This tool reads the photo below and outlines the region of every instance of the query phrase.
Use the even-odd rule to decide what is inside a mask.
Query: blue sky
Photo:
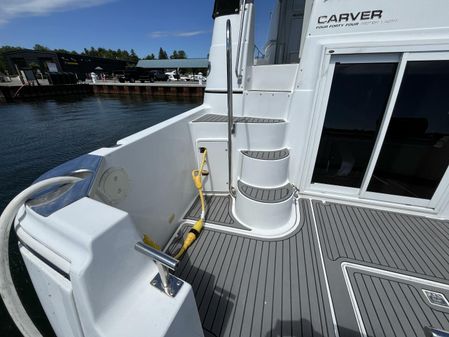
[[[157,53],[160,46],[170,53],[175,49],[184,49],[190,57],[206,57],[209,50],[213,21],[211,16],[213,5],[213,0],[43,0],[0,0],[0,45],[12,45],[30,48],[38,43],[49,47],[80,51],[85,47],[100,47],[116,49],[134,49],[139,56],[143,57],[150,53]],[[268,20],[271,9],[271,0],[256,0],[258,7],[258,22]],[[257,30],[258,47],[263,47],[267,29],[265,24]]]

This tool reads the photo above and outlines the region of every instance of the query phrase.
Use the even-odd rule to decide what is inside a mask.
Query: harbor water
[[[201,104],[198,100],[169,101],[153,99],[136,96],[89,96],[87,97],[72,97],[63,99],[0,105],[0,211],[2,211],[9,201],[17,194],[32,183],[41,174],[54,167],[76,157],[102,147],[112,146],[120,139],[165,120]],[[45,337],[54,335],[34,291],[17,247],[16,237],[12,234],[10,245],[10,262],[15,284],[29,314]],[[10,318],[2,302],[0,302],[0,336],[17,337],[21,335]]]

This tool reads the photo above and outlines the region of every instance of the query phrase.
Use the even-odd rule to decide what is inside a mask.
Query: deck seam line
[[[393,290],[393,294],[402,311],[405,311],[405,309],[402,303],[395,290],[395,287],[392,281],[390,280],[386,280],[388,281],[390,286]],[[408,323],[408,326],[412,328],[413,326],[408,315],[405,315],[406,318]],[[400,286],[397,285],[397,288],[402,291],[400,287]],[[416,315],[417,314],[413,313],[415,316],[416,318]],[[415,335],[416,337],[416,334]]]
[[[424,237],[429,237],[433,236],[429,232],[428,230],[433,231],[431,230],[433,229],[428,226],[423,226],[423,223],[418,222],[417,223],[418,219],[412,218],[410,220],[420,233],[422,233]],[[445,246],[441,245],[441,241],[436,240],[435,242],[438,246],[441,251],[444,251],[444,253],[448,254],[448,252]],[[438,257],[436,257],[434,252],[431,252],[435,259],[434,260],[438,262],[441,267],[447,272],[445,273],[449,272],[449,270],[440,262]]]
[[[401,255],[406,256],[408,254],[404,254],[401,247],[402,242],[398,242],[394,236],[392,231],[388,228],[393,226],[387,226],[384,229],[384,224],[378,216],[377,212],[370,212],[370,218],[373,222],[376,228],[380,232],[380,236],[384,238],[384,242],[386,243],[387,250],[389,257],[393,263],[393,268],[403,270],[407,270],[407,267],[403,260]],[[406,236],[405,232],[403,235]],[[401,251],[401,253],[398,252]]]
[[[405,245],[404,250],[401,246],[403,243],[403,238],[406,237],[406,233],[405,233],[397,226],[399,228],[394,228],[394,226],[387,226],[387,229],[394,241],[396,246],[400,250],[401,254],[407,262],[403,261],[403,266],[406,271],[409,267],[413,272],[417,273],[415,266],[409,258],[413,258],[416,264],[421,268],[420,263],[415,259],[414,255],[411,250],[411,248],[407,245]],[[380,213],[375,215],[384,223],[388,220],[384,214]],[[408,254],[404,251],[408,251]],[[402,268],[397,268],[400,269]]]
[[[330,336],[328,321],[329,321],[328,316],[325,305],[325,300],[322,289],[323,289],[322,279],[321,277],[318,263],[314,263],[314,273],[316,272],[317,277],[315,278],[317,286],[316,285],[317,290],[317,292],[320,288],[321,290],[319,294],[317,293],[317,296],[320,296],[322,300],[322,309],[320,304],[319,306],[322,311],[322,315],[324,316],[324,320],[325,321],[321,320],[322,328],[323,331],[327,331]],[[311,247],[314,253],[313,256],[315,261],[318,261],[316,250],[317,249],[315,241],[313,239],[313,233],[311,230],[309,233],[309,239]]]
[[[395,315],[394,316],[399,324],[405,336],[407,333],[402,322],[399,318],[400,316],[394,306],[392,302],[390,297],[386,296],[388,302],[391,308]],[[382,287],[383,291],[384,294],[388,294],[388,290],[385,284],[386,283],[391,289],[390,281],[387,279],[380,279],[380,283]]]
[[[244,273],[242,273],[238,287],[237,297],[237,299],[240,293],[242,284],[244,277]],[[243,266],[246,266],[247,260],[249,253],[250,246],[250,242],[248,242],[247,249],[247,251],[245,255],[245,260]],[[224,321],[223,321],[220,328],[220,332],[219,335],[222,336],[224,324]],[[244,247],[247,240],[247,238],[243,238],[242,246],[241,251],[242,253],[243,247]],[[229,303],[230,302],[226,303],[226,307],[224,313],[225,317],[228,310]],[[232,332],[233,322],[234,324],[234,319],[233,319],[232,320],[231,326],[229,330],[231,332]],[[235,274],[234,277],[233,282],[231,288],[232,289],[233,288],[235,279]],[[235,316],[235,312],[234,310],[233,318],[234,318]],[[237,273],[238,272],[234,273],[237,274]]]
[[[239,237],[237,237],[236,240],[234,248],[227,269],[225,278],[223,282],[223,286],[221,290],[222,295],[225,288],[226,281],[228,280],[229,272],[230,268],[231,268],[234,257],[237,250],[236,248],[238,244],[238,241]],[[222,301],[222,297],[220,294],[220,298],[212,320],[211,326],[211,330],[213,330],[214,323],[218,312],[219,312],[220,305],[221,299]],[[234,271],[232,278],[231,289],[235,278],[236,273]],[[239,256],[240,254],[243,246],[243,242],[242,242],[239,253],[236,255]],[[218,277],[217,280],[216,284],[218,284]],[[212,295],[210,300],[211,302],[212,300]],[[209,302],[208,309],[210,305],[210,303]]]
[[[366,234],[361,228],[359,232],[360,223],[359,225],[357,221],[354,220],[353,214],[355,217],[355,214],[351,213],[352,209],[348,208],[348,216],[350,219],[354,224],[355,231],[357,234],[357,238],[362,238],[361,232],[362,233],[366,240]],[[362,258],[364,254],[368,259],[370,263],[373,263],[373,259],[371,257],[365,246],[362,246],[362,252],[363,250]],[[376,259],[378,260],[378,258],[371,244],[370,240],[368,240],[368,244],[371,248],[371,249],[374,253]]]
[[[336,321],[336,317],[332,300],[327,274],[320,240],[317,225],[317,223],[313,206],[312,199],[309,199],[309,201],[312,213],[312,218],[313,222],[318,245],[321,264],[323,270],[324,278],[326,286],[326,291],[327,291],[330,308],[333,323],[334,327],[334,332],[336,337],[340,337],[339,336],[338,326]]]
[[[416,235],[421,238],[421,235],[412,228],[411,225],[406,222],[407,220],[400,217],[396,217],[393,215],[391,215],[391,218],[395,224],[396,223],[399,230],[403,233],[403,237],[407,238],[409,243],[413,242],[420,248],[422,248],[419,243],[416,239]],[[444,275],[437,276],[435,272],[427,265],[427,270],[426,272],[422,266],[426,266],[426,260],[430,262],[434,268],[435,266],[437,271],[440,269],[436,266],[433,262],[431,257],[424,251],[422,249],[417,249],[413,247],[415,254],[410,255],[416,260],[416,256],[419,256],[423,263],[418,262],[418,266],[422,270],[422,274],[426,274],[428,273],[435,277],[439,278]],[[431,251],[433,258],[435,258],[434,254]],[[424,256],[420,252],[420,250],[423,251]]]

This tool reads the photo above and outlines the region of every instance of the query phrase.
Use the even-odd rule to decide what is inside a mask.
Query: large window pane
[[[421,61],[419,62],[408,62],[392,117],[368,190],[371,191],[417,198],[431,199],[443,176],[449,163],[449,61]]]
[[[312,182],[360,188],[378,133],[389,98],[397,67],[397,63],[347,64],[340,64],[336,63],[331,90],[323,129],[313,175]]]

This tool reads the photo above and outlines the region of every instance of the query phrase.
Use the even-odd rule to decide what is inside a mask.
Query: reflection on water
[[[173,101],[150,99],[141,97],[115,96],[106,96],[102,97],[75,97],[53,100],[4,105],[0,105],[0,123],[1,127],[0,138],[0,211],[17,194],[32,183],[40,175],[50,169],[66,161],[99,148],[114,145],[118,140],[183,112],[201,104],[199,100]],[[13,234],[10,244],[10,261],[15,283],[30,315],[45,336],[55,336],[38,302],[17,248],[16,239]],[[17,337],[21,336],[10,319],[2,303],[0,303],[0,336]]]

